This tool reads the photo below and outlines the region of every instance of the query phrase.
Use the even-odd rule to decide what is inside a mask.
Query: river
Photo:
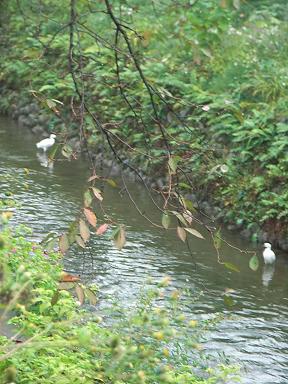
[[[241,273],[230,271],[217,262],[217,258],[210,241],[190,237],[191,254],[187,249],[171,231],[156,229],[137,213],[126,195],[122,196],[119,189],[106,186],[104,196],[105,209],[127,226],[127,246],[121,251],[116,250],[107,236],[94,237],[87,249],[69,253],[64,260],[65,269],[73,273],[80,273],[84,281],[97,284],[105,294],[115,296],[124,303],[134,299],[135,293],[147,278],[151,277],[156,281],[168,275],[172,278],[173,286],[191,292],[185,301],[185,311],[192,313],[197,318],[205,318],[218,313],[231,314],[206,335],[207,340],[203,348],[212,355],[220,355],[228,358],[229,362],[242,365],[243,384],[288,384],[288,257],[278,252],[275,270],[265,269],[261,258],[261,245],[255,246],[234,235],[224,232],[225,238],[240,248],[255,250],[260,257],[261,267],[254,273],[248,266],[249,257],[227,246],[220,251],[222,259],[237,265]],[[10,119],[0,118],[0,175],[10,174],[10,177],[0,178],[1,193],[11,190],[21,205],[15,214],[14,221],[26,224],[33,228],[35,238],[40,239],[50,231],[62,232],[66,230],[81,206],[83,193],[89,172],[85,161],[57,161],[52,169],[43,166],[45,159],[37,154],[35,145],[37,138],[28,131],[17,127]],[[154,207],[142,186],[130,181],[129,188],[135,199],[139,202],[141,209],[155,221],[160,221],[160,214]],[[235,305],[227,309],[222,298],[226,288],[234,289],[233,298]],[[195,303],[194,296],[199,296]]]

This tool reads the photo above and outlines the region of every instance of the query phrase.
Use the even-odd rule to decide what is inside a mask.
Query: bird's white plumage
[[[263,252],[264,263],[267,264],[273,264],[275,262],[276,258],[276,256],[274,252],[271,248],[271,244],[269,243],[264,243],[264,248],[265,248]]]
[[[55,134],[51,134],[49,138],[44,139],[37,143],[36,146],[39,149],[43,149],[44,152],[48,151],[46,150],[48,149],[54,145],[56,136]]]

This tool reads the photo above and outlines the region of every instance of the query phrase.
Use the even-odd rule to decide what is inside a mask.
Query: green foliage
[[[59,263],[60,254],[43,252],[40,246],[26,240],[27,229],[21,228],[13,232],[6,228],[1,232],[0,257],[0,272],[2,313],[0,317],[0,324],[6,321],[5,314],[13,315],[9,322],[14,325],[10,333],[16,333],[15,338],[0,337],[0,380],[4,383],[72,383],[147,383],[208,384],[224,382],[236,377],[237,368],[221,365],[211,368],[200,351],[199,341],[203,333],[211,324],[207,321],[202,323],[185,317],[181,312],[179,303],[179,292],[167,287],[171,280],[165,277],[155,288],[145,289],[140,293],[138,304],[130,309],[114,305],[101,312],[97,308],[97,315],[78,308],[74,299],[66,290],[61,290],[57,301],[53,300],[61,274]],[[195,373],[193,368],[198,365],[202,367],[202,374]]]

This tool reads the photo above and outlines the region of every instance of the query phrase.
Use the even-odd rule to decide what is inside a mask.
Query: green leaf
[[[74,243],[76,239],[76,236],[78,232],[78,220],[77,222],[76,220],[72,222],[69,227],[68,230],[67,234],[69,243],[70,245]]]
[[[195,209],[193,205],[192,201],[187,199],[182,196],[179,197],[179,202],[185,209],[189,209],[191,211],[195,211]]]
[[[225,262],[224,265],[226,268],[231,270],[235,272],[240,272],[239,268],[235,265],[231,263],[227,262]]]
[[[53,85],[47,84],[45,85],[44,85],[40,88],[38,92],[42,92],[46,90],[55,90],[55,86]]]
[[[114,233],[113,240],[115,245],[118,250],[121,250],[124,246],[126,242],[126,235],[125,230],[123,225],[120,225],[116,230]]]
[[[49,154],[48,156],[50,161],[53,161],[55,159],[57,152],[60,147],[60,145],[58,144],[55,145],[55,143],[50,151],[49,149]]]
[[[68,145],[67,144],[62,147],[62,151],[61,152],[63,156],[69,159],[70,159],[73,153],[73,152],[72,148]]]
[[[177,169],[178,164],[181,159],[179,156],[174,156],[176,157],[170,157],[169,162],[168,160],[168,165],[169,167],[173,174],[174,173],[175,173]]]
[[[250,270],[251,268],[253,271],[257,271],[257,270],[259,267],[259,260],[257,256],[255,255],[251,257],[249,263]]]
[[[180,186],[178,187],[182,187],[181,188],[190,190],[193,188],[191,186],[186,183],[182,182],[181,181],[178,185]]]
[[[170,224],[170,217],[165,211],[162,216],[162,226],[166,229],[168,229]]]
[[[86,190],[84,193],[84,203],[85,207],[90,207],[91,205],[93,200],[91,194],[89,190]]]
[[[227,295],[224,295],[224,304],[229,307],[231,307],[235,305],[235,303],[231,296]]]
[[[221,247],[221,242],[222,244],[221,235],[221,229],[219,228],[213,237],[214,246],[218,251]]]
[[[112,179],[106,179],[107,184],[108,184],[114,188],[117,188],[117,183]]]
[[[54,109],[56,107],[56,103],[52,100],[51,99],[47,99],[46,102],[47,106],[51,109]]]
[[[240,0],[233,0],[233,5],[235,9],[239,10],[240,6]]]
[[[44,238],[44,239],[41,240],[40,244],[44,245],[48,243],[53,240],[58,238],[58,234],[55,232],[52,231],[48,233]]]
[[[46,247],[45,247],[48,252],[52,251],[56,246],[57,248],[58,241],[59,240],[55,238],[53,239],[52,239],[48,242],[46,243]]]
[[[51,306],[53,306],[58,302],[60,295],[58,288],[57,290],[53,295],[51,299]]]
[[[56,103],[64,106],[64,103],[56,99],[50,99]]]
[[[204,238],[201,233],[196,230],[197,229],[189,228],[184,228],[186,231],[195,236],[201,239],[205,239]]]
[[[175,215],[180,222],[184,225],[187,225],[187,221],[185,219],[182,215],[182,214],[176,211],[172,211],[171,213]]]

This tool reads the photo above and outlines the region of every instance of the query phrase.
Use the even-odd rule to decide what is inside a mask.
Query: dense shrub
[[[167,133],[167,139],[182,171],[193,181],[193,192],[209,191],[206,197],[221,206],[223,220],[254,228],[254,238],[261,227],[272,235],[276,228],[284,237],[286,232],[288,203],[286,187],[287,181],[287,82],[286,60],[288,48],[287,42],[286,1],[269,2],[265,1],[249,2],[223,0],[223,1],[188,2],[182,5],[168,0],[154,5],[132,0],[118,7],[118,1],[113,1],[114,10],[131,29],[127,28],[127,36],[149,84],[153,87],[155,107]],[[118,40],[118,68],[121,74],[118,79],[115,65],[114,28],[111,21],[103,11],[103,2],[93,5],[93,12],[78,1],[78,33],[81,43],[83,82],[85,86],[85,97],[91,113],[95,113],[109,128],[109,134],[114,135],[116,148],[123,147],[124,158],[132,164],[140,164],[143,171],[151,175],[166,173],[167,169],[165,147],[162,136],[151,113],[151,99],[131,59],[123,38]],[[2,17],[2,34],[6,37],[1,41],[0,80],[4,86],[0,103],[2,111],[8,110],[14,102],[24,98],[33,98],[27,91],[33,89],[42,101],[42,107],[48,109],[54,106],[52,99],[60,100],[68,108],[75,93],[67,58],[69,47],[69,14],[64,5],[49,1],[23,1],[21,10],[17,10],[17,2],[9,1]],[[87,115],[85,122],[86,137],[91,146],[102,144],[103,137],[94,127],[91,116]],[[180,187],[183,193],[192,192],[185,182]],[[77,132],[77,124],[70,124],[69,129]],[[119,91],[119,81],[127,99]],[[226,165],[224,173],[219,171],[221,165]],[[127,150],[129,145],[140,151]]]

